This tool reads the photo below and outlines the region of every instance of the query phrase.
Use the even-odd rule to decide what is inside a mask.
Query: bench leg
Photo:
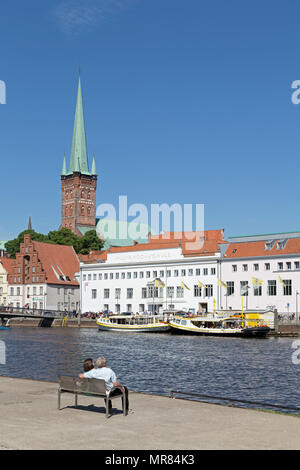
[[[61,398],[61,392],[59,388],[58,393],[58,410],[60,410]]]
[[[77,409],[78,405],[78,395],[79,394],[75,393],[75,406]]]

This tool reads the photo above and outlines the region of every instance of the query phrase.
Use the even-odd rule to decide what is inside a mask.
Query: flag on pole
[[[155,287],[160,287],[164,288],[165,286],[165,284],[159,279],[155,279],[154,283]]]
[[[280,283],[284,286],[285,286],[285,283],[282,279],[280,275],[278,277]]]
[[[227,288],[227,284],[223,281],[222,282],[219,278],[218,281],[218,285],[223,287],[226,288]]]
[[[190,289],[182,280],[181,283],[181,288],[186,288],[187,290],[191,290]]]
[[[204,288],[205,286],[202,282],[198,280],[198,285],[200,288]]]
[[[256,286],[262,285],[263,281],[255,277],[252,277],[252,283],[255,287]]]
[[[242,296],[246,294],[247,294],[247,293],[249,289],[249,288],[248,284],[241,286],[240,291],[240,295]]]

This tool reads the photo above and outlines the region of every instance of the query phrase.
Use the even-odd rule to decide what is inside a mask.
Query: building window
[[[267,292],[269,296],[276,296],[276,280],[268,280],[268,288]]]
[[[234,281],[227,281],[227,296],[233,295],[234,293]]]
[[[133,288],[128,288],[127,291],[127,299],[132,299],[133,297]]]
[[[83,281],[86,281],[86,274],[83,274]]]
[[[121,278],[124,279],[125,279],[125,272],[122,272],[121,274]]]
[[[10,289],[10,295],[13,296],[14,294],[14,289],[12,286]]]
[[[178,270],[174,270],[173,275],[174,277],[178,277],[179,273],[179,271]]]
[[[33,287],[33,295],[36,295],[36,287]]]
[[[97,274],[93,274],[93,280],[96,280],[97,278]]]
[[[248,296],[248,281],[240,281],[240,295],[243,296]]]
[[[166,272],[167,277],[171,277],[171,270],[167,270],[167,274]]]
[[[216,269],[215,268],[211,268],[211,275],[215,275],[216,273]]]
[[[286,296],[291,296],[292,294],[292,280],[283,280],[284,284],[283,289],[283,295]]]
[[[208,275],[208,268],[204,268],[203,271],[203,275]]]
[[[278,265],[278,270],[283,270],[283,262],[279,262]]]
[[[36,271],[36,269],[34,265],[32,268],[32,272],[35,273]],[[19,272],[19,271],[18,270],[18,272]]]
[[[88,274],[88,280],[91,280],[91,274]]]
[[[262,286],[260,285],[255,285],[253,289],[253,292],[254,296],[262,296]]]
[[[255,271],[259,271],[259,264],[255,263],[253,266],[254,270]]]
[[[131,273],[129,272],[127,272],[127,279],[131,279]]]
[[[107,280],[108,278],[108,273],[104,273],[104,279]]]
[[[143,287],[142,290],[142,298],[147,298],[147,288]]]
[[[39,291],[40,289],[40,295],[43,295],[43,288],[41,285]]]
[[[104,297],[105,299],[109,298],[109,289],[107,288],[105,289],[104,290]]]
[[[177,296],[177,298],[183,298],[184,296],[184,288],[180,287],[182,286],[177,286],[176,290]]]
[[[202,288],[197,285],[194,285],[194,297],[201,297],[202,293]]]
[[[96,299],[97,297],[97,289],[92,289],[92,299]]]
[[[193,276],[193,269],[189,269],[188,271],[188,275],[191,276]]]
[[[200,274],[200,270],[198,267],[196,270],[196,276],[199,276]]]
[[[165,274],[163,270],[161,270],[160,273],[160,277],[164,277],[164,273]]]
[[[134,271],[133,276],[135,280],[138,276],[138,273],[136,272],[135,273]]]
[[[207,297],[212,297],[213,295],[213,285],[209,284],[205,286],[204,292],[204,296]]]
[[[20,287],[17,287],[17,296],[20,296]]]
[[[181,276],[185,276],[186,275],[186,271],[187,270],[183,269],[181,271]]]
[[[146,273],[146,277],[149,278],[150,278],[151,274],[150,271],[147,271]]]
[[[115,273],[115,279],[119,279],[119,273]]]
[[[115,291],[115,299],[120,299],[121,295],[121,288],[116,288]]]
[[[112,280],[114,277],[113,273],[110,273],[110,279]]]
[[[153,271],[153,278],[157,278],[157,271]]]
[[[173,299],[174,295],[174,286],[168,286],[167,289],[167,297],[172,297]]]
[[[300,268],[300,264],[299,261],[295,261],[294,263],[296,271],[297,270]]]
[[[144,273],[142,272],[139,273],[139,277],[141,280],[144,276]]]
[[[265,270],[268,271],[270,270],[270,263],[265,263]]]
[[[291,270],[291,262],[287,262],[286,264],[286,268],[287,270]]]
[[[248,265],[247,264],[243,264],[242,267],[243,271],[246,272],[248,271]]]

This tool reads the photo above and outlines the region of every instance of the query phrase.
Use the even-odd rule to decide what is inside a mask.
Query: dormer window
[[[268,251],[272,250],[272,248],[273,248],[276,241],[277,240],[268,240],[267,242],[266,240],[265,246],[265,250]]]
[[[279,250],[283,250],[285,248],[287,241],[287,239],[280,239],[282,240],[278,240],[277,245],[277,249]]]

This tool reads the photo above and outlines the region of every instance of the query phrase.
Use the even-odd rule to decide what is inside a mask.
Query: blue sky
[[[0,28],[0,79],[6,82],[8,103],[0,106],[1,202],[0,240],[10,239],[26,228],[29,214],[35,230],[44,233],[59,227],[61,205],[60,174],[64,152],[70,157],[79,64],[81,71],[87,139],[90,164],[94,151],[99,178],[96,202],[117,204],[119,195],[128,195],[128,203],[182,203],[205,204],[205,229],[225,228],[226,236],[299,230],[300,107],[291,103],[291,83],[300,78],[299,29],[300,5],[298,1],[259,0],[83,0],[12,0],[1,5]]]

